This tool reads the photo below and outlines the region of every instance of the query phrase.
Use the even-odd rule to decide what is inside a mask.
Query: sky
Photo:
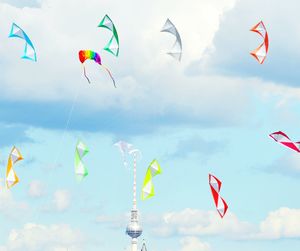
[[[148,251],[272,251],[293,250],[300,246],[300,203],[298,197],[300,173],[300,158],[298,154],[274,142],[268,135],[279,130],[284,131],[292,140],[299,141],[300,137],[300,96],[298,68],[300,57],[298,49],[300,42],[298,15],[300,4],[297,0],[277,1],[265,0],[263,4],[258,0],[156,0],[148,1],[130,0],[126,1],[90,0],[26,0],[22,1],[0,0],[0,165],[0,251],[104,251],[129,250],[130,238],[125,235],[132,205],[133,173],[131,159],[129,168],[124,168],[122,156],[113,143],[123,140],[131,143],[143,153],[137,164],[138,210],[143,231],[139,244],[145,239]],[[77,52],[83,49],[97,50],[117,81],[115,89],[107,73],[92,62],[85,62],[91,84],[84,78]],[[24,47],[22,40],[7,38],[13,21],[24,29],[37,49],[37,63],[21,59]],[[261,20],[265,23],[270,41],[269,53],[262,66],[248,53],[262,43],[261,37],[249,30]],[[154,178],[155,197],[141,201],[141,188],[148,165],[156,157],[164,173]],[[21,180],[17,185],[7,191],[4,182],[7,160],[13,145],[19,149],[25,159],[15,164],[15,171]],[[221,219],[216,210],[208,183],[209,172],[222,180],[221,195],[229,205],[228,213]],[[111,35],[108,30],[96,27],[105,15],[109,15],[116,26],[120,41],[119,58],[103,50]],[[183,47],[182,61],[178,62],[166,54],[174,42],[174,37],[160,31],[167,18],[175,24],[181,36]],[[75,145],[81,139],[91,151],[83,158],[90,174],[80,183],[76,181],[74,170]]]

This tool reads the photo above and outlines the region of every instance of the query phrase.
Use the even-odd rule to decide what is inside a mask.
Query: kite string
[[[65,124],[63,131],[63,133],[60,140],[59,149],[54,162],[54,169],[57,164],[61,155],[61,151],[63,146],[63,142],[66,134],[67,129],[68,130],[73,113],[74,109],[78,99],[80,86],[78,84],[78,87],[73,99],[71,107],[68,114],[68,118],[66,123]],[[38,220],[40,216],[39,212],[34,215],[36,216],[35,219],[38,224]],[[47,174],[47,179],[51,179],[50,178],[49,176],[51,176],[53,172],[49,172],[51,173],[48,175]],[[36,210],[38,211],[37,207]],[[45,196],[44,198],[46,198]]]
[[[63,144],[62,144],[64,140],[66,133],[67,129],[68,131],[69,126],[73,113],[75,106],[76,105],[79,94],[79,85],[77,89],[77,90],[74,96],[72,104],[69,112],[67,121],[65,125],[61,139],[61,142],[58,154],[57,155],[55,161],[55,165],[56,165],[60,157],[61,153],[61,151]]]

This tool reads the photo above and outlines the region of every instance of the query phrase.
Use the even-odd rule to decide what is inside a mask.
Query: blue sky
[[[69,0],[11,1],[7,0],[0,3],[0,64],[2,73],[0,77],[0,161],[3,178],[9,152],[14,144],[19,148],[25,159],[14,167],[21,181],[8,192],[1,181],[0,200],[0,251],[61,251],[128,250],[130,241],[124,233],[129,219],[132,197],[132,169],[123,167],[121,155],[113,144],[119,140],[126,140],[141,150],[143,158],[138,162],[138,191],[140,191],[146,169],[153,158],[158,159],[164,172],[154,180],[156,196],[146,201],[137,200],[144,231],[140,241],[145,238],[150,251],[277,251],[296,249],[300,244],[300,203],[298,199],[300,168],[299,156],[271,140],[267,135],[281,129],[294,140],[299,141],[299,91],[297,68],[300,56],[297,50],[299,43],[297,16],[298,2],[291,0],[275,6],[272,1],[261,2],[244,0],[154,1],[145,3],[135,0],[122,1],[92,0],[87,1]],[[82,49],[99,50],[103,61],[113,72],[117,85],[115,89],[104,71],[90,61],[86,64],[92,83],[87,84],[76,54]],[[261,43],[261,38],[248,30],[262,18],[269,32],[270,50],[264,65],[259,65],[248,53]],[[35,63],[20,59],[23,47],[19,40],[6,38],[14,21],[28,33],[36,48],[39,62]],[[118,29],[120,40],[120,56],[116,58],[102,50],[110,36],[107,31],[96,27],[106,13],[111,17]],[[183,47],[182,61],[178,63],[165,53],[173,42],[172,37],[159,32],[167,17],[175,24],[182,37]],[[223,181],[221,193],[229,206],[228,214],[222,220],[215,209],[208,182],[208,173],[213,173]],[[89,175],[82,183],[77,183],[74,174],[74,150],[79,138],[91,149],[84,160],[89,170]],[[73,105],[75,105],[66,131],[67,122]]]

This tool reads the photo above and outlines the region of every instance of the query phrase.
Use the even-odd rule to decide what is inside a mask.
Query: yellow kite
[[[19,179],[14,170],[13,167],[15,163],[23,159],[23,158],[19,150],[14,146],[11,151],[9,156],[8,161],[6,173],[6,185],[8,189],[9,189],[15,185],[19,182]]]

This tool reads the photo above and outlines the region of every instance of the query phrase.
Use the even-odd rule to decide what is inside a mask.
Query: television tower
[[[136,198],[136,161],[139,150],[135,149],[131,151],[130,150],[130,154],[133,154],[134,160],[134,172],[133,191],[133,207],[131,211],[131,220],[126,229],[126,234],[127,234],[132,238],[131,243],[131,251],[138,251],[138,243],[137,239],[142,233],[142,229],[138,221],[138,214]]]

